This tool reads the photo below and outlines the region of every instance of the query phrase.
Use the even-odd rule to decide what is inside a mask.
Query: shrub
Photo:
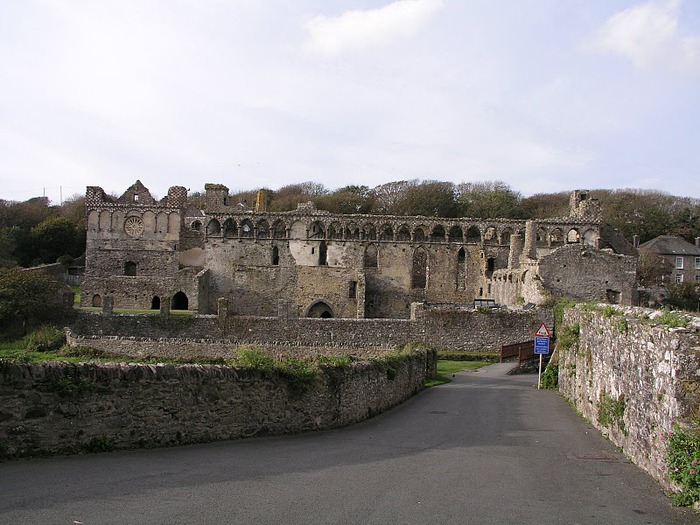
[[[580,325],[577,323],[565,326],[557,333],[556,347],[561,350],[566,350],[578,344],[580,336]]]
[[[552,359],[547,365],[544,372],[542,373],[541,382],[541,387],[547,389],[554,389],[558,388],[559,369],[558,362],[554,362]]]
[[[66,344],[66,337],[64,331],[59,329],[54,326],[44,326],[32,332],[24,338],[23,342],[27,351],[40,352],[49,352],[58,350]]]
[[[565,311],[570,308],[574,307],[576,303],[572,300],[565,297],[556,302],[553,307],[553,311],[555,331],[563,324],[563,319]]]
[[[675,424],[669,436],[666,458],[670,479],[679,486],[679,490],[672,496],[675,505],[689,506],[700,501],[700,437],[697,433],[682,429]]]
[[[624,419],[624,415],[626,404],[624,395],[622,395],[617,399],[604,395],[598,407],[598,423],[607,427],[611,427],[614,423],[624,433],[626,433]]]
[[[242,368],[259,370],[264,372],[271,371],[275,365],[274,359],[268,355],[256,348],[243,348],[236,351],[236,356],[234,361],[234,365]]]
[[[689,325],[689,320],[687,316],[679,312],[670,310],[665,307],[660,314],[654,318],[655,323],[663,324],[671,328],[676,328],[680,327],[684,328]]]

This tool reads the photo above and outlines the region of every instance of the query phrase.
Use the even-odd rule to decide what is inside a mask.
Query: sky
[[[13,0],[0,3],[0,199],[20,201],[46,194],[55,204],[94,185],[119,196],[138,178],[159,198],[174,184],[201,192],[207,182],[225,184],[232,192],[314,181],[332,190],[351,184],[373,186],[398,180],[502,181],[525,196],[576,189],[629,188],[660,190],[679,196],[700,197],[700,2],[696,0],[87,0]]]

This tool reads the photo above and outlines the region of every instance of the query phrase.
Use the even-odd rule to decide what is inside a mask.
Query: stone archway
[[[335,316],[332,309],[328,304],[323,301],[317,301],[310,306],[307,311],[305,317],[314,318],[334,318]]]
[[[172,305],[171,310],[188,310],[188,300],[187,296],[184,292],[180,291],[173,296],[172,301]]]

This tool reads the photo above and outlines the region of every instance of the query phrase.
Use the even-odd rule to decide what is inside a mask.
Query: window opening
[[[427,284],[427,264],[428,260],[427,253],[421,246],[414,251],[411,279],[411,287],[415,289],[425,289]]]
[[[127,276],[136,276],[136,263],[132,262],[133,261],[129,261],[124,264],[124,275]]]
[[[357,281],[350,281],[349,284],[349,290],[348,297],[352,299],[356,299],[357,285]]]

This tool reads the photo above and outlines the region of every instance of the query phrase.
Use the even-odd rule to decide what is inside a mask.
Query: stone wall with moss
[[[95,364],[89,363],[75,365],[63,363],[27,364],[0,362],[0,458],[174,445],[334,428],[360,421],[397,405],[422,389],[426,377],[435,373],[435,352],[427,349],[416,350],[373,361],[361,361],[342,366],[321,366],[316,373],[303,379],[274,369],[265,371],[206,365]]]
[[[672,327],[679,316],[672,312],[664,314],[637,308],[616,309],[610,306],[592,306],[580,305],[565,312],[562,325],[557,327],[557,349],[559,368],[559,388],[575,407],[629,457],[658,480],[669,487],[665,463],[668,436],[675,424],[697,427],[700,423],[700,370],[700,329],[686,320],[687,327]]]

